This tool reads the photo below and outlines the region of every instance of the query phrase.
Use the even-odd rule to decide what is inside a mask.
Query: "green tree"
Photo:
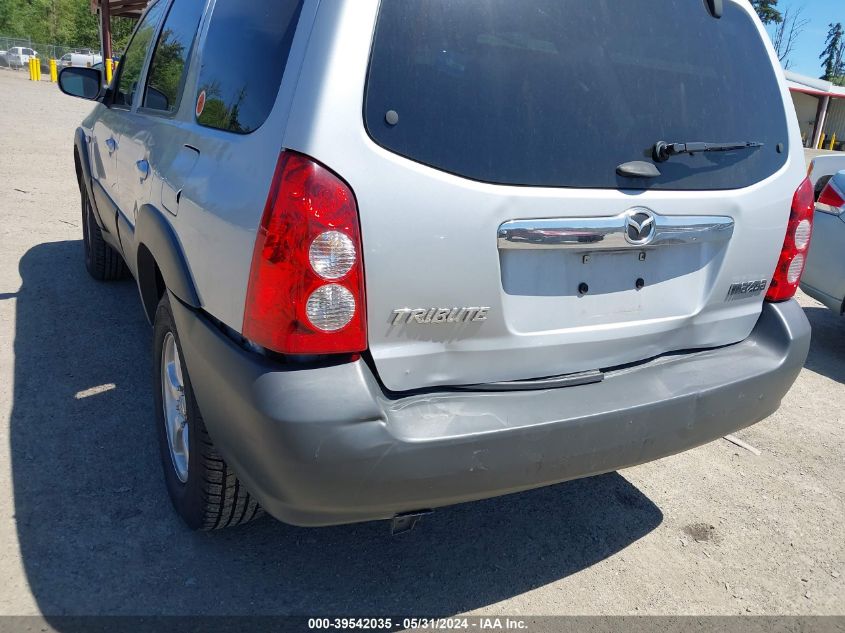
[[[112,46],[113,54],[119,56],[122,52],[126,50],[127,45],[137,23],[137,20],[123,17],[111,17]]]
[[[90,12],[90,0],[0,0],[0,35],[18,38],[29,38],[33,43],[62,45],[79,48],[99,49],[100,45],[98,17]],[[117,17],[111,19],[113,48],[116,53],[124,50],[137,21],[132,19]]]
[[[91,13],[88,3],[81,3],[77,0],[56,0],[57,7],[55,29],[49,42],[94,49],[99,49],[99,24],[97,16]]]
[[[776,7],[778,0],[751,0],[751,4],[764,24],[779,23],[783,22],[783,17],[781,13]]]
[[[842,23],[831,24],[825,41],[825,47],[819,57],[822,62],[824,73],[821,78],[830,81],[838,83],[845,74],[845,34]]]

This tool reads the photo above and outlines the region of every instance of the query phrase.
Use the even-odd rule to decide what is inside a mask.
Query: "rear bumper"
[[[754,423],[775,412],[808,356],[810,326],[798,303],[766,304],[753,334],[742,343],[718,349],[665,357],[647,364],[608,373],[603,383],[543,391],[519,392],[440,392],[390,399],[382,390],[364,361],[314,369],[289,369],[242,350],[205,320],[175,300],[172,304],[189,373],[209,431],[222,454],[269,513],[284,521],[299,525],[324,525],[388,518],[400,513],[500,495],[631,466],[692,448]]]

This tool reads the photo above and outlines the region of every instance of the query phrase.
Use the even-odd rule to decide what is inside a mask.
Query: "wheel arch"
[[[183,303],[193,308],[201,308],[201,302],[184,251],[172,225],[160,210],[148,204],[143,206],[138,210],[135,226],[137,281],[145,313],[149,322],[153,323],[158,303],[164,292],[168,290]]]

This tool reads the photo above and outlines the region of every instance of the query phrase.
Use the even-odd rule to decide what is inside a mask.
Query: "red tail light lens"
[[[791,212],[783,247],[773,278],[766,296],[766,300],[772,302],[778,302],[787,300],[793,297],[798,288],[803,273],[812,233],[812,226],[814,210],[814,190],[810,180],[805,178],[794,195]]]
[[[845,206],[845,194],[839,191],[833,181],[830,181],[824,189],[821,194],[818,201],[819,204],[827,205],[833,209],[831,210],[841,211]]]
[[[243,335],[252,342],[279,353],[302,354],[355,353],[367,348],[365,291],[357,204],[350,188],[330,170],[306,156],[286,150],[280,156],[255,244],[244,316]]]

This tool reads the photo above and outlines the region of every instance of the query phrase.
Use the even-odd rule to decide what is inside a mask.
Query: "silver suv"
[[[75,136],[74,157],[81,192],[86,267],[97,280],[134,276],[154,334],[155,413],[167,486],[176,509],[192,528],[211,529],[246,522],[264,510],[285,522],[310,526],[389,518],[402,531],[431,508],[500,495],[622,468],[695,447],[763,419],[776,410],[806,359],[811,329],[794,299],[813,227],[813,191],[807,180],[800,134],[782,72],[762,27],[747,1],[408,0],[156,0],[147,8],[108,88],[97,69],[65,68],[59,81],[64,92],[98,101]]]

